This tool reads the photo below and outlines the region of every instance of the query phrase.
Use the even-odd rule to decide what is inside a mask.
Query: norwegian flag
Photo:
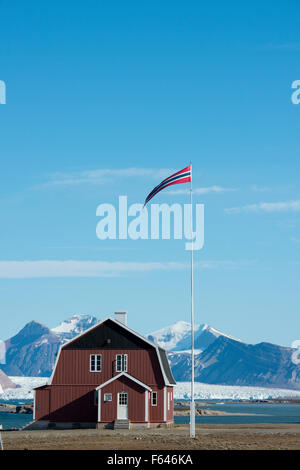
[[[158,193],[162,190],[171,185],[173,185],[183,183],[191,182],[192,175],[191,170],[191,165],[190,165],[185,168],[173,174],[164,180],[152,190],[146,198],[144,205],[144,206]]]

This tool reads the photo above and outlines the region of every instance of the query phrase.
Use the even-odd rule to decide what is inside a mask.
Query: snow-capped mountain
[[[51,375],[59,346],[64,342],[62,338],[50,331],[50,329],[38,322],[33,321],[25,325],[25,326],[19,333],[5,342],[6,350],[6,363],[1,365],[1,369],[8,375],[19,376],[47,376]]]
[[[195,333],[194,338],[194,344],[195,350],[200,351],[204,350],[218,338],[221,336],[226,337],[232,339],[236,341],[241,341],[212,327],[206,324],[202,324]],[[183,338],[183,340],[179,342],[173,350],[179,351],[190,350],[191,348],[191,333],[187,337]]]
[[[184,321],[179,321],[174,324],[163,328],[148,335],[148,338],[153,341],[158,343],[160,346],[168,351],[177,351],[183,352],[191,350],[191,324]],[[206,324],[196,325],[194,329],[194,346],[197,353],[202,352],[219,337],[222,336],[238,341],[240,341]]]
[[[51,375],[56,359],[58,351],[61,345],[98,323],[98,319],[89,315],[74,315],[51,330],[46,326],[38,322],[33,321],[25,325],[16,335],[5,342],[6,352],[6,363],[0,365],[0,369],[9,376],[28,376],[43,377]]]
[[[210,384],[270,387],[276,387],[300,389],[300,364],[294,364],[292,361],[292,355],[295,350],[291,348],[275,345],[270,343],[248,344],[220,335],[217,339],[206,348],[202,353],[195,356],[195,380],[199,382],[204,382]],[[175,380],[182,381],[186,381],[190,380],[191,374],[191,355],[175,352],[170,352],[168,356]]]
[[[191,328],[191,324],[187,322],[183,321],[179,321],[171,325],[163,328],[159,330],[155,331],[147,336],[150,340],[155,342],[159,344],[162,348],[168,351],[173,350],[176,346],[182,342],[186,341],[186,344],[190,343],[188,347],[181,349],[186,349],[190,348]],[[199,324],[195,328],[195,332],[199,328]]]
[[[64,340],[69,340],[82,333],[86,330],[97,324],[100,320],[93,316],[85,314],[76,314],[71,317],[67,319],[62,322],[55,328],[51,329],[52,333],[57,335]]]
[[[295,350],[268,343],[250,345],[235,339],[206,324],[195,327],[195,381],[211,384],[260,387],[275,387],[300,389],[300,365],[293,364],[291,357]],[[0,369],[9,376],[50,377],[52,373],[59,347],[67,341],[98,323],[99,319],[88,315],[74,315],[51,330],[46,326],[34,321],[30,322],[17,334],[5,342],[6,350],[6,364],[1,364]],[[175,379],[179,382],[190,380],[191,366],[191,358],[190,351],[191,347],[190,324],[183,320],[154,332],[147,337],[155,342],[168,351],[168,356]]]

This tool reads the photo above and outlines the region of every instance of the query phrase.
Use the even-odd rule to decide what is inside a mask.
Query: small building
[[[173,388],[176,383],[171,371],[165,350],[126,326],[126,312],[116,312],[114,319],[108,318],[61,346],[49,385],[35,388],[34,413],[34,421],[29,428],[108,427],[116,428],[121,427],[167,425],[173,423]]]

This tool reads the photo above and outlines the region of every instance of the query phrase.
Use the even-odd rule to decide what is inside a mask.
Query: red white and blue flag
[[[144,205],[144,206],[158,193],[162,190],[169,186],[177,184],[191,182],[191,165],[190,165],[185,168],[173,174],[164,180],[152,190],[146,198]]]

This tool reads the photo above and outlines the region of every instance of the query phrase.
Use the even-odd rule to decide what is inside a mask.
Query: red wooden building
[[[165,351],[156,344],[150,341],[126,326],[126,312],[116,312],[115,319],[108,318],[62,346],[59,352],[54,370],[49,384],[35,389],[34,422],[31,428],[54,427],[104,426],[111,427],[139,425],[147,426],[173,423],[173,388],[175,384]]]

